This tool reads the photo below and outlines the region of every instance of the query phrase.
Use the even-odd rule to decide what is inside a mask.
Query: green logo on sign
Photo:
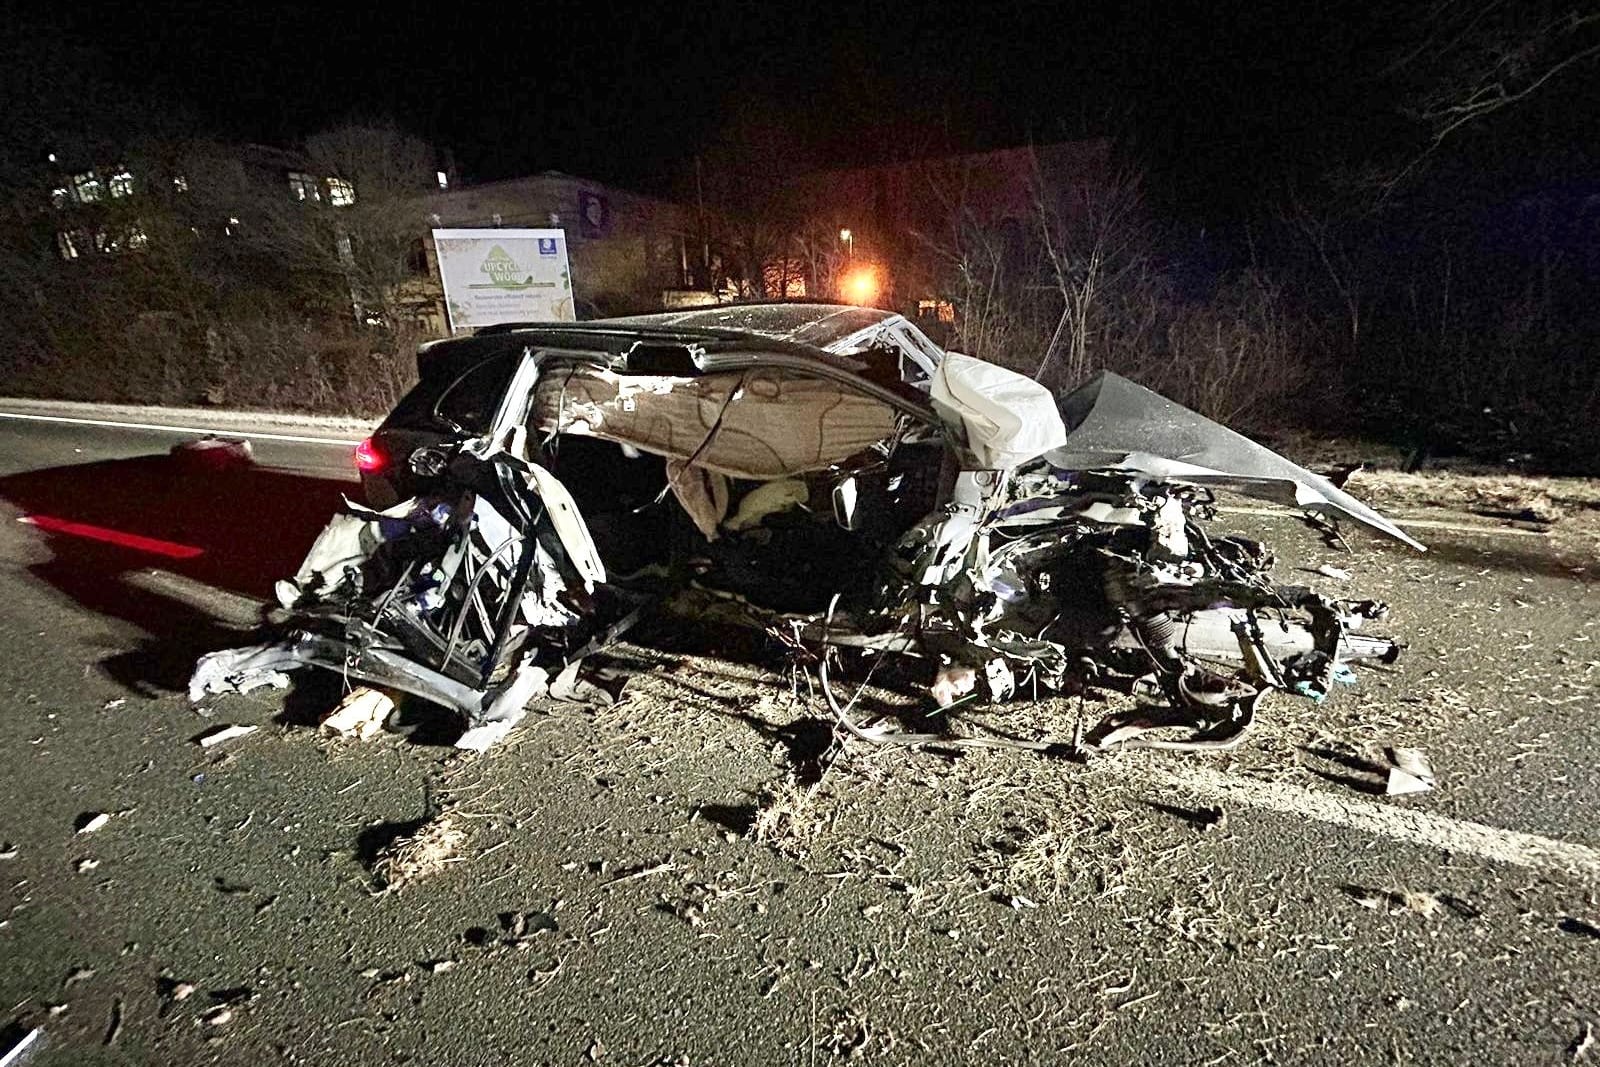
[[[532,275],[519,279],[519,269],[515,259],[501,247],[496,244],[486,256],[480,267],[480,272],[489,276],[492,287],[511,290],[529,288],[533,286]]]

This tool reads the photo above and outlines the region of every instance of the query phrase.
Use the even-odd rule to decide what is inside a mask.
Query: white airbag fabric
[[[947,421],[960,423],[965,429],[968,447],[983,469],[1010,469],[1059,447],[1066,441],[1066,430],[1050,390],[1031,379],[994,364],[953,352],[947,354],[934,375],[930,394],[934,407]]]

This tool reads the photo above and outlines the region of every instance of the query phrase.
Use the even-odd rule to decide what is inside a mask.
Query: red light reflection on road
[[[138,551],[160,555],[176,559],[191,559],[204,554],[202,548],[46,515],[21,516],[18,521],[51,532],[90,539]]]

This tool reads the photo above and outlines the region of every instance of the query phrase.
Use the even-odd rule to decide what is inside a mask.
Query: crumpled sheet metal
[[[1068,430],[1064,444],[1044,454],[1050,465],[1063,470],[1122,470],[1139,472],[1158,480],[1184,484],[1229,486],[1245,493],[1310,510],[1339,512],[1372,529],[1424,552],[1424,546],[1383,516],[1319,476],[1231,430],[1114,373],[1102,370],[1062,399],[1059,406]]]
[[[287,686],[287,672],[306,666],[319,666],[359,680],[407,692],[450,707],[466,716],[467,729],[456,742],[457,748],[482,752],[506,735],[526,715],[528,702],[544,695],[550,685],[547,671],[527,664],[504,683],[486,691],[475,690],[386,649],[367,649],[358,657],[352,657],[346,644],[306,633],[290,640],[213,652],[199,659],[189,684],[190,702],[199,702],[208,695],[248,691],[268,685],[279,688]]]
[[[294,608],[303,598],[325,596],[345,582],[358,586],[361,567],[369,560],[380,544],[403,534],[411,528],[424,523],[442,524],[447,516],[444,511],[424,509],[416,499],[408,499],[382,511],[375,511],[354,503],[345,496],[342,510],[334,514],[318,535],[293,578],[277,581],[274,592],[283,608]]]

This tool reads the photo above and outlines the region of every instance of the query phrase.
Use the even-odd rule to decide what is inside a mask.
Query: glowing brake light
[[[356,467],[364,473],[371,473],[382,469],[386,464],[385,458],[375,444],[372,438],[368,438],[359,443],[355,448],[353,454]]]

